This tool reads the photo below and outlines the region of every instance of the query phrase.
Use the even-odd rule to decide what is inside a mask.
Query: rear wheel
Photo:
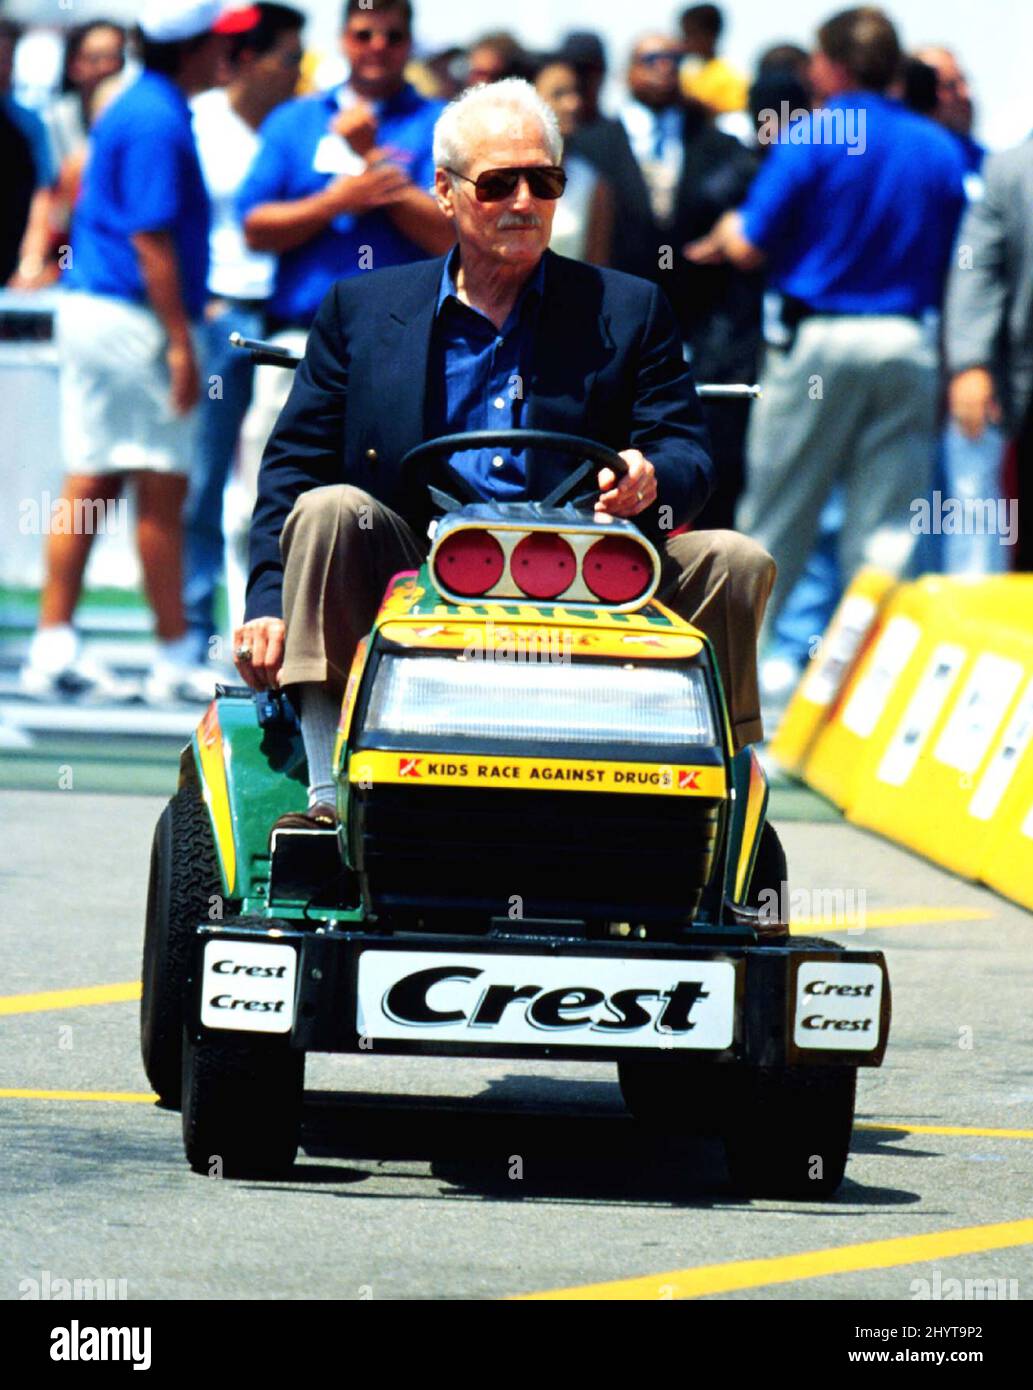
[[[618,1079],[626,1107],[637,1120],[653,1128],[684,1134],[721,1134],[724,1128],[723,1117],[728,1095],[734,1087],[736,1066],[709,1064],[681,1057],[658,1056],[654,1053],[651,1057],[626,1059],[618,1062]]]
[[[727,1162],[733,1186],[745,1195],[817,1199],[829,1197],[841,1184],[848,1156],[854,1116],[856,1068],[847,1066],[813,1067],[804,1066],[784,1068],[742,1068],[734,1108],[729,1114],[724,1135]]]
[[[188,783],[169,801],[156,826],[152,847],[142,967],[141,1048],[144,1068],[150,1084],[165,1104],[179,1106],[181,1081],[181,1045],[184,1015],[184,992],[195,928],[209,917],[213,901],[221,892],[221,877],[207,812],[196,784]]]
[[[293,1165],[299,1145],[304,1078],[304,1052],[236,1037],[196,1042],[185,1030],[183,1039],[182,1124],[185,1153],[192,1169],[198,1173],[273,1178],[285,1175]]]

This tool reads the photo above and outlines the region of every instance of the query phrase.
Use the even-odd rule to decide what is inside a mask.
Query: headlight
[[[521,740],[558,744],[625,744],[673,748],[717,743],[716,724],[702,670],[576,662],[491,661],[385,655],[378,665],[365,722],[366,732],[413,736],[449,736],[489,740]]]

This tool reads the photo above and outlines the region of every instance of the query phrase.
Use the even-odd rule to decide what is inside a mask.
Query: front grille
[[[524,917],[568,917],[636,921],[687,921],[692,917],[712,871],[724,802],[719,799],[592,793],[400,786],[384,783],[365,788],[353,784],[349,829],[353,859],[367,900],[375,911],[452,908],[503,917],[512,916],[516,899]]]

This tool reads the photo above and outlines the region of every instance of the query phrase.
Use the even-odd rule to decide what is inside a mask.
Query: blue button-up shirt
[[[533,341],[544,284],[544,259],[539,264],[521,291],[501,329],[497,329],[490,319],[458,298],[455,277],[458,248],[446,260],[440,283],[429,359],[428,398],[428,423],[431,436],[486,429],[502,430],[524,428]],[[506,500],[523,496],[526,482],[525,450],[473,449],[454,454],[449,461],[481,497]]]
[[[298,200],[319,193],[338,176],[361,173],[365,164],[329,127],[346,99],[347,87],[294,100],[275,108],[260,128],[260,147],[237,197],[237,210],[243,220],[253,208],[266,203]],[[322,231],[298,247],[280,254],[269,311],[276,320],[308,327],[334,280],[366,270],[384,268],[426,258],[429,254],[397,229],[387,213],[379,210],[360,215],[340,214]],[[378,123],[377,146],[389,147],[392,161],[402,167],[417,187],[430,193],[434,181],[433,128],[443,106],[406,85],[395,96],[373,104]]]
[[[743,229],[748,240],[768,255],[769,285],[823,313],[921,315],[939,306],[957,226],[965,201],[963,163],[956,140],[933,122],[880,95],[859,91],[835,96],[827,105],[853,143],[804,143],[803,134],[817,135],[818,127],[792,129],[785,130],[760,169],[743,206]]]
[[[199,318],[205,306],[209,255],[209,201],[194,140],[190,108],[181,90],[166,76],[147,70],[103,113],[93,132],[80,198],[73,216],[71,268],[65,278],[69,287],[145,304],[147,296],[131,236],[140,232],[169,231],[177,253],[183,302],[190,317]]]

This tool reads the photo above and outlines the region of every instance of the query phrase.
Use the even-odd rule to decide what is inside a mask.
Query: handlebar
[[[248,339],[236,331],[228,336],[232,346],[248,352],[256,365],[268,365],[295,370],[302,360],[301,356],[283,346],[264,340]],[[762,391],[758,384],[698,384],[696,388],[697,397],[711,399],[743,399],[760,398]]]

